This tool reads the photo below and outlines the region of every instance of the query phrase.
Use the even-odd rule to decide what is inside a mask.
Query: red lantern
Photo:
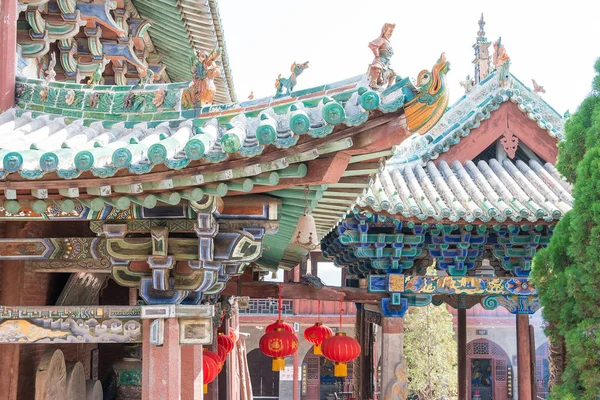
[[[203,352],[203,358],[209,358],[213,359],[216,363],[218,367],[217,375],[220,372],[223,366],[223,362],[221,358],[217,353],[204,349]]]
[[[275,331],[279,329],[280,330],[291,333],[291,334],[295,334],[295,331],[292,325],[283,321],[283,320],[279,319],[265,328],[265,333],[267,333]]]
[[[313,325],[304,331],[304,336],[306,340],[310,343],[314,345],[314,354],[319,355],[323,354],[321,350],[321,346],[324,341],[334,335],[332,330],[328,327],[321,324],[321,322],[318,322]]]
[[[220,345],[218,347],[218,355],[221,361],[221,364],[223,364],[226,362],[227,354],[228,354],[224,346]]]
[[[295,353],[298,348],[298,338],[292,333],[281,330],[275,330],[277,331],[266,332],[261,338],[259,342],[259,349],[266,355],[273,358],[272,365],[272,371],[282,371],[285,367],[285,362],[284,358]]]
[[[214,357],[206,354],[211,352],[215,357],[219,357],[212,352],[205,350],[203,352],[203,379],[204,387],[203,385],[204,394],[208,394],[208,384],[214,380],[217,376],[220,370],[217,362]]]
[[[346,336],[346,334],[342,332],[338,332],[333,336],[324,341],[322,345],[322,350],[324,357],[335,363],[334,370],[334,376],[339,377],[343,377],[347,376],[347,363],[355,359],[360,355],[361,349],[360,344],[353,338]]]
[[[226,354],[229,354],[233,349],[235,345],[235,343],[231,337],[223,334],[219,332],[218,339],[218,345],[224,347],[226,351]]]

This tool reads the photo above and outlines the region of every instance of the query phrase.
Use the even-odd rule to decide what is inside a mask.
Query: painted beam
[[[388,274],[386,275],[369,275],[368,291],[374,293],[391,293],[414,294],[447,295],[459,294],[485,296],[517,295],[522,296],[535,296],[537,292],[533,282],[526,278],[470,277],[436,276],[412,276],[400,274]]]

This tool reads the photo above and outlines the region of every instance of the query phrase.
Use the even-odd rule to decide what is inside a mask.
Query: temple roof
[[[394,149],[394,155],[387,164],[427,163],[427,161],[436,159],[466,137],[484,121],[490,118],[491,114],[498,109],[500,105],[509,101],[516,104],[521,111],[531,120],[536,122],[539,127],[547,132],[550,137],[560,140],[564,140],[563,120],[561,115],[557,112],[540,97],[511,74],[511,88],[504,88],[499,85],[497,74],[493,72],[484,80],[477,84],[450,107],[435,126],[425,135],[414,135],[406,140]]]
[[[222,104],[237,102],[223,28],[216,0],[186,0],[179,2],[175,2],[163,0],[133,0],[133,3],[142,17],[152,21],[152,26],[149,30],[150,37],[159,53],[164,56],[163,62],[167,67],[166,71],[172,82],[184,82],[192,80],[191,59],[197,52],[218,47],[222,49],[221,57],[224,75],[216,78],[217,93],[215,95],[215,103]]]
[[[404,97],[401,90],[387,94],[377,106],[367,110],[361,106],[358,77],[329,85],[296,92],[284,99],[268,98],[198,109],[187,109],[181,104],[187,84],[148,85],[144,88],[132,86],[94,86],[53,82],[46,86],[36,79],[20,80],[17,86],[19,109],[9,110],[0,116],[0,155],[4,160],[0,173],[1,178],[17,172],[26,179],[54,179],[73,179],[85,174],[101,178],[109,178],[120,172],[135,174],[150,173],[155,166],[162,165],[174,170],[185,168],[193,161],[220,163],[234,156],[248,158],[260,156],[269,145],[282,149],[294,147],[304,135],[311,138],[322,138],[332,133],[336,125],[359,126],[368,120],[370,109],[384,114],[402,108]]]
[[[528,164],[520,160],[513,161],[506,159],[501,162],[495,159],[486,161],[481,160],[476,164],[470,160],[463,164],[457,161],[450,165],[442,160],[437,165],[431,161],[422,166],[418,164],[403,166],[390,166],[378,175],[358,204],[361,207],[420,220],[480,222],[530,221],[530,222],[558,220],[571,209],[573,200],[570,186],[559,174],[551,163],[543,165],[532,159]]]

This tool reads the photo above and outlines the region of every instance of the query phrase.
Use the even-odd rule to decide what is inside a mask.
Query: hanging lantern
[[[208,394],[208,384],[214,380],[217,377],[220,370],[217,361],[211,356],[207,356],[207,352],[214,354],[214,353],[205,350],[203,353],[203,384],[204,394]]]
[[[224,346],[220,345],[218,345],[218,351],[217,353],[221,361],[221,363],[223,366],[226,361],[228,353],[227,352]]]
[[[291,333],[291,334],[295,334],[295,331],[292,325],[283,321],[283,320],[279,319],[265,328],[265,333],[274,332],[272,331],[280,330]]]
[[[306,340],[310,343],[314,345],[314,355],[322,355],[321,346],[325,340],[333,336],[333,331],[329,327],[325,326],[320,322],[318,322],[313,325],[304,331],[304,336]]]
[[[266,355],[273,358],[272,365],[272,371],[280,371],[285,369],[285,362],[284,358],[295,353],[298,348],[298,338],[292,333],[278,329],[264,334],[259,341],[259,349]]]
[[[230,336],[219,333],[218,338],[218,342],[219,346],[223,346],[225,349],[227,354],[228,354],[233,350],[235,346],[235,342],[234,341]]]
[[[282,371],[285,367],[285,362],[284,358],[295,353],[298,349],[298,339],[294,333],[294,329],[291,325],[286,323],[281,319],[282,303],[282,285],[279,283],[278,306],[278,320],[274,323],[270,324],[265,330],[265,334],[261,338],[259,342],[259,349],[266,355],[273,358],[272,365],[272,371]]]
[[[360,355],[361,349],[360,344],[353,338],[346,336],[346,334],[342,332],[338,332],[333,336],[324,341],[322,345],[322,352],[325,358],[335,363],[334,370],[334,376],[339,377],[343,377],[347,376],[347,363],[355,359]]]
[[[213,359],[216,363],[218,368],[217,374],[220,372],[223,366],[223,361],[221,357],[217,353],[204,349],[203,352],[203,358],[209,358]]]
[[[310,213],[310,210],[307,195],[308,197],[308,186],[306,186],[304,191],[305,201],[305,207],[304,214],[299,218],[296,229],[292,237],[291,244],[298,245],[308,250],[314,250],[319,244],[316,226],[314,218]]]

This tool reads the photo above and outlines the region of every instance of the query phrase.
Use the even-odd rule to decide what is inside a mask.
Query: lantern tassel
[[[203,393],[206,394],[208,393],[208,384],[204,384],[203,387]]]
[[[334,370],[334,376],[337,377],[346,377],[347,375],[347,364],[345,363],[335,363]]]
[[[272,361],[272,371],[274,372],[281,371],[285,369],[285,359],[281,358],[273,358]]]
[[[314,354],[317,355],[321,355],[323,354],[321,349],[321,345],[319,344],[315,344],[314,347]]]

